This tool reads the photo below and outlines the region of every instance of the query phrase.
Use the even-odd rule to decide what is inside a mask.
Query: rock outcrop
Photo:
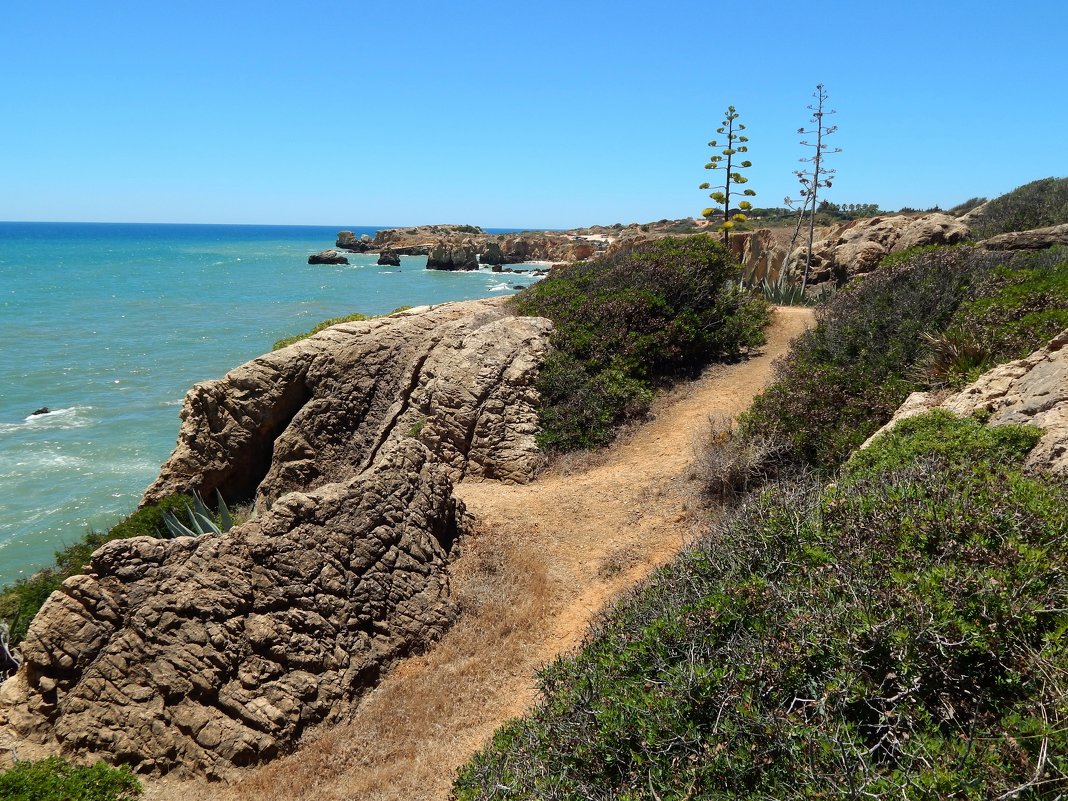
[[[874,217],[850,222],[832,228],[813,244],[809,283],[816,284],[831,280],[842,281],[873,270],[884,256],[917,246],[928,245],[950,245],[963,241],[969,234],[969,228],[956,218],[939,212],[916,217],[902,215]],[[791,252],[786,265],[787,274],[796,277],[803,273],[808,249],[804,245]]]
[[[387,248],[382,249],[376,264],[387,266],[400,266],[400,255],[396,253],[393,249],[387,247]]]
[[[771,284],[779,280],[787,257],[788,243],[781,240],[785,234],[776,235],[774,231],[765,228],[750,232],[730,234],[731,248],[742,266],[744,280],[749,284],[758,284],[766,279]]]
[[[349,264],[348,258],[340,254],[336,250],[328,249],[312,255],[308,256],[308,264],[327,264],[331,265],[344,264]]]
[[[542,319],[511,316],[498,300],[428,306],[368,321],[341,324],[236,368],[221,379],[196,385],[186,396],[178,446],[145,496],[146,501],[196,489],[208,498],[217,488],[229,499],[256,498],[257,517],[219,537],[115,540],[94,553],[87,573],[67,580],[36,617],[22,646],[24,665],[0,692],[0,723],[55,750],[108,756],[148,773],[180,769],[216,776],[285,751],[311,725],[340,718],[394,660],[424,647],[444,631],[455,616],[444,568],[464,521],[462,505],[452,497],[452,482],[469,475],[522,483],[531,479],[543,459],[534,442],[537,425],[534,383],[552,324]]]
[[[473,240],[465,239],[457,243],[446,239],[441,239],[436,242],[429,252],[426,269],[453,271],[466,271],[478,269],[478,249]]]
[[[1042,250],[1058,245],[1068,245],[1068,223],[1054,226],[1024,231],[1001,234],[978,242],[976,246],[991,250],[1005,251],[1026,250]]]
[[[892,419],[864,445],[902,420],[936,408],[946,409],[960,415],[969,415],[978,412],[988,415],[988,425],[1015,424],[1033,424],[1044,430],[1044,435],[1028,457],[1024,467],[1068,477],[1068,346],[1068,330],[1064,330],[1045,347],[1022,359],[997,366],[961,391],[942,398],[932,393],[913,393]]]
[[[68,579],[46,602],[22,644],[23,667],[3,688],[0,699],[10,723],[23,736],[52,743],[71,753],[101,753],[147,772],[181,769],[219,777],[233,768],[276,756],[313,724],[338,718],[392,661],[424,647],[445,631],[455,615],[443,569],[457,531],[458,503],[451,496],[451,483],[424,446],[411,439],[394,443],[372,466],[346,481],[282,497],[265,515],[224,535],[163,540],[144,537],[110,542],[93,555],[88,573]]]

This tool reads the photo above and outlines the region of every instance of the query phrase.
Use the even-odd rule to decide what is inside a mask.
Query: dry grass
[[[274,801],[297,799],[408,799],[447,795],[454,771],[483,737],[486,707],[514,707],[517,715],[533,697],[534,687],[526,651],[549,609],[550,597],[544,561],[535,550],[521,543],[478,535],[468,538],[452,579],[453,588],[464,614],[456,625],[429,654],[406,661],[365,699],[350,722],[328,730],[296,754],[252,772],[217,798]],[[495,697],[491,688],[514,683],[503,679],[520,674],[530,679],[527,698]]]

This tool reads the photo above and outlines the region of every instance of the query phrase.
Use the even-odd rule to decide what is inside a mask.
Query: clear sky
[[[523,2],[375,2],[247,0],[6,0],[0,10],[0,220],[100,221],[387,225],[451,222],[497,227],[568,227],[697,215],[705,205],[707,144],[728,105],[735,105],[748,127],[755,205],[777,206],[797,189],[798,136],[816,83],[825,83],[840,131],[828,141],[844,149],[832,162],[839,174],[827,198],[838,203],[878,203],[884,208],[950,206],[976,195],[995,196],[1036,178],[1068,175],[1068,4],[1061,0],[1008,3],[954,0],[876,2]]]

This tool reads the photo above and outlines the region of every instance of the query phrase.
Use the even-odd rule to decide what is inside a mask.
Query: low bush
[[[924,249],[893,261],[836,293],[828,303],[816,310],[817,324],[794,343],[788,356],[776,366],[776,379],[756,400],[741,422],[745,436],[761,436],[788,443],[790,461],[832,469],[888,419],[917,384],[907,375],[926,350],[921,334],[946,328],[970,290],[996,264],[996,256],[967,248]]]
[[[1031,182],[989,202],[980,215],[971,223],[972,237],[980,240],[1002,233],[1026,230],[1068,223],[1068,178],[1055,178],[1051,177]]]
[[[1068,488],[1061,482],[1024,476],[1020,464],[1040,433],[1025,427],[985,428],[976,421],[935,413],[908,420],[854,459],[826,490],[806,479],[772,486],[750,498],[716,525],[711,535],[604,616],[577,655],[554,663],[539,675],[543,698],[528,716],[509,724],[461,772],[454,789],[458,799],[583,798],[587,799],[1056,798],[1068,790]]]
[[[876,271],[838,292],[817,314],[817,325],[794,343],[788,356],[777,365],[775,379],[742,420],[742,433],[788,442],[788,461],[830,470],[890,418],[910,392],[946,386],[960,387],[991,366],[1032,352],[1068,325],[1068,247],[1035,253],[998,254],[968,247],[927,247],[889,257]]]
[[[89,531],[74,543],[55,553],[55,565],[43,569],[31,576],[0,589],[0,619],[8,625],[12,646],[21,642],[33,618],[52,592],[59,587],[66,578],[81,573],[95,550],[108,541],[142,536],[161,537],[169,536],[163,519],[168,512],[184,515],[187,508],[194,503],[193,498],[183,495],[174,495],[134,512],[104,532]]]
[[[126,767],[112,768],[101,761],[91,766],[73,766],[61,757],[51,757],[37,762],[19,761],[11,768],[0,773],[0,798],[10,801],[131,801],[141,796],[142,789],[140,783]]]
[[[561,451],[595,447],[610,441],[619,424],[646,411],[653,387],[678,377],[694,375],[714,360],[736,357],[747,348],[762,344],[770,312],[766,302],[738,288],[739,269],[719,243],[706,236],[661,239],[615,257],[556,268],[549,277],[523,291],[513,300],[519,313],[548,317],[554,322],[553,353],[541,368],[538,387],[542,397],[542,448]]]

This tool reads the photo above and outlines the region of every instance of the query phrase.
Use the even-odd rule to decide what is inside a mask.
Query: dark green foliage
[[[953,324],[963,330],[974,332],[981,345],[990,353],[992,363],[998,363],[1023,357],[1068,326],[1068,247],[1062,246],[1039,252],[1015,254],[1008,266],[1000,266],[979,286],[974,297],[963,303],[954,318]]]
[[[540,371],[538,388],[542,398],[542,447],[555,451],[596,447],[611,440],[618,425],[645,412],[654,386],[675,377],[692,375],[714,360],[736,356],[746,348],[762,343],[769,314],[767,303],[737,288],[739,270],[719,243],[705,236],[661,239],[623,255],[556,268],[549,277],[519,294],[514,301],[520,313],[547,317],[554,321],[553,352]]]
[[[0,799],[7,801],[131,801],[141,796],[142,789],[139,782],[126,767],[112,768],[101,761],[91,766],[73,766],[61,757],[55,756],[37,762],[19,761],[11,768],[0,773]]]
[[[817,325],[795,342],[788,357],[777,365],[776,380],[758,397],[743,420],[743,434],[766,436],[789,443],[791,460],[825,468],[834,467],[887,420],[916,385],[907,372],[925,351],[921,333],[946,327],[969,290],[992,265],[994,257],[966,248],[922,250],[903,262],[884,267],[836,293],[829,303],[817,310]]]
[[[1050,177],[1029,183],[991,201],[986,207],[979,218],[971,224],[972,234],[975,239],[980,240],[1002,233],[1026,230],[1068,223],[1068,178],[1054,178]]]
[[[847,466],[836,484],[824,489],[804,479],[770,487],[731,513],[709,536],[601,620],[577,657],[559,660],[540,675],[544,698],[530,715],[507,726],[462,771],[455,788],[458,799],[576,799],[1057,798],[1068,790],[1068,489],[1060,482],[1024,477],[1019,465],[1040,434],[1025,427],[984,428],[976,421],[934,413],[907,421]]]
[[[182,515],[193,500],[190,496],[175,495],[136,511],[104,532],[89,531],[74,543],[56,552],[54,565],[0,590],[0,619],[9,625],[12,644],[17,644],[23,639],[31,621],[50,594],[68,577],[81,573],[95,550],[108,541],[140,536],[163,537],[168,536],[163,520],[165,513],[171,510]]]
[[[743,420],[742,432],[788,442],[790,461],[831,469],[888,420],[911,391],[943,386],[961,386],[992,365],[1023,356],[1035,350],[1068,325],[1068,248],[1058,248],[1038,253],[995,254],[967,247],[924,247],[886,258],[878,270],[837,293],[817,314],[817,325],[795,342],[788,357],[777,365],[776,381],[757,399]]]

